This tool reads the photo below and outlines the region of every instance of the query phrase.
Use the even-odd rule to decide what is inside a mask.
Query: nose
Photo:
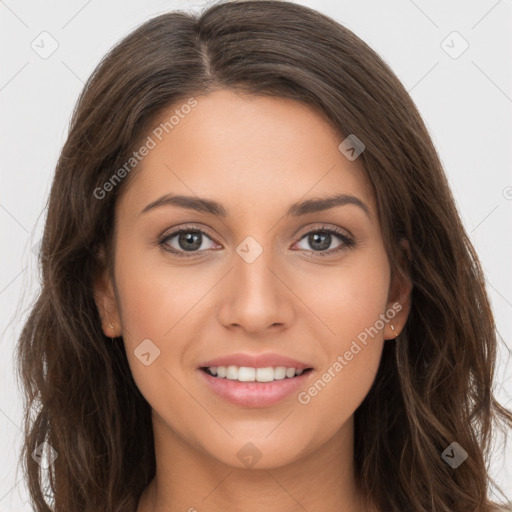
[[[218,318],[222,325],[231,328],[235,327],[251,333],[263,332],[272,326],[273,330],[278,327],[285,328],[291,324],[294,313],[293,300],[294,296],[290,289],[284,272],[275,255],[275,251],[263,249],[254,239],[249,239],[246,244],[240,244],[233,256],[233,267],[226,278],[225,287],[222,292],[221,302]]]

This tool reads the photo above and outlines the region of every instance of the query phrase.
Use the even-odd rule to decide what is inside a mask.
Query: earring
[[[390,324],[391,330],[392,330],[394,335],[395,335],[395,336],[394,340],[395,339],[398,337],[399,333],[399,332],[395,330],[395,328],[394,324]]]
[[[110,317],[108,313],[108,312],[105,311],[107,315],[109,324],[109,326],[113,331],[115,335],[115,327],[112,325]],[[113,339],[113,337],[110,338]]]

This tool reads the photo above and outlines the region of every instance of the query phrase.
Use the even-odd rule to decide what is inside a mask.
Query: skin
[[[123,336],[133,378],[152,408],[157,475],[141,496],[137,512],[207,510],[213,512],[229,510],[293,512],[297,510],[367,512],[355,490],[353,474],[353,414],[370,389],[376,374],[384,343],[402,329],[408,315],[411,283],[392,279],[372,192],[359,159],[350,162],[337,148],[343,139],[315,109],[294,100],[251,96],[220,90],[196,98],[199,102],[142,161],[116,207],[114,279],[105,273],[96,281],[95,296],[106,336]],[[202,361],[234,352],[277,352],[307,363],[315,369],[303,389],[307,389],[348,350],[358,335],[373,324],[397,302],[403,309],[307,404],[300,404],[295,393],[273,407],[251,408],[237,407],[219,397],[203,383],[197,369]],[[206,231],[199,255],[188,258],[168,253],[156,241],[185,223]],[[221,202],[229,213],[225,218],[168,205],[140,214],[144,207],[166,193],[196,196]],[[370,215],[351,203],[301,217],[283,217],[289,206],[298,201],[329,196],[336,192],[356,196],[367,205]],[[308,242],[307,232],[322,232],[321,225],[339,228],[353,237],[356,245],[324,257],[317,255],[344,244],[334,234],[323,250]],[[248,235],[254,238],[264,251],[253,263],[247,263],[235,250]],[[160,349],[160,355],[147,367],[133,354],[137,346],[147,337]],[[236,455],[249,441],[255,445],[262,457],[252,468],[245,465]],[[167,240],[167,246],[186,253],[177,236]],[[161,119],[167,120],[175,105]]]

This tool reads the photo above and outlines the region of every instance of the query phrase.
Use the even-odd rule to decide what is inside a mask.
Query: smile
[[[239,367],[232,365],[228,366],[206,367],[199,368],[201,377],[208,387],[217,395],[235,405],[250,408],[267,407],[278,403],[298,391],[303,387],[312,374],[312,368],[298,369],[291,367],[266,367],[262,368],[250,367]]]

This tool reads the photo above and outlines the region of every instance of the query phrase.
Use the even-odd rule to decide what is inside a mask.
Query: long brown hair
[[[112,270],[112,234],[115,203],[137,168],[105,192],[104,184],[127,162],[165,108],[219,88],[294,99],[311,105],[332,124],[343,138],[354,133],[367,147],[360,157],[375,195],[384,240],[392,271],[406,274],[413,282],[411,312],[396,342],[386,342],[379,370],[372,388],[355,413],[355,467],[358,489],[383,512],[488,512],[499,509],[488,497],[490,480],[486,466],[495,426],[512,427],[512,412],[499,405],[492,392],[496,353],[496,330],[480,263],[458,215],[442,166],[426,128],[410,96],[388,66],[359,38],[335,21],[311,9],[288,2],[262,1],[217,3],[198,15],[172,11],[149,20],[116,45],[103,59],[86,84],[73,114],[68,136],[58,161],[50,196],[39,262],[42,273],[41,291],[20,336],[17,353],[20,375],[26,396],[25,441],[21,458],[33,503],[37,512],[133,512],[142,491],[156,474],[150,408],[132,379],[121,336],[111,341],[103,333],[93,294],[93,280],[105,263]],[[59,455],[45,472],[32,459],[33,450],[46,441]],[[442,452],[455,441],[469,454],[456,470],[442,458]],[[409,242],[410,260],[403,258],[399,242],[403,237]],[[98,256],[105,251],[106,263]]]

